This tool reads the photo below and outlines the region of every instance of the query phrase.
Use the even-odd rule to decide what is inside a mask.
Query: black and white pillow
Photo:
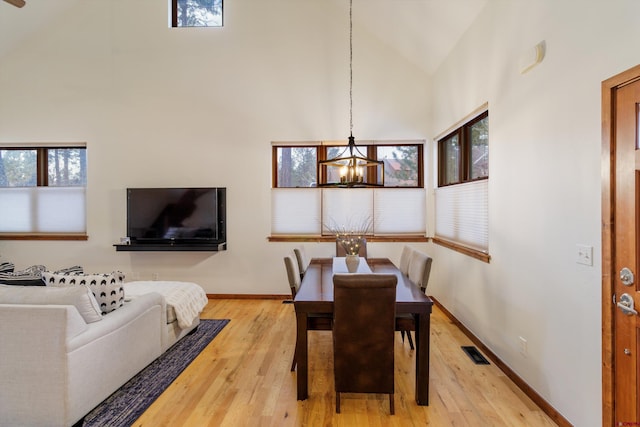
[[[1,263],[0,264],[0,274],[3,273],[10,273],[14,272],[15,266],[13,263],[9,262],[3,262]]]
[[[66,268],[65,268],[58,270],[53,273],[57,274],[84,274],[84,271],[82,266],[74,266]]]
[[[105,274],[57,274],[53,272],[43,272],[42,278],[46,286],[59,287],[81,285],[85,285],[90,288],[98,303],[103,314],[106,314],[117,309],[124,304],[124,273],[115,270],[114,272]]]
[[[42,278],[42,274],[46,269],[46,267],[42,265],[34,265],[23,270],[8,272],[0,272],[0,284],[28,286],[43,286]]]

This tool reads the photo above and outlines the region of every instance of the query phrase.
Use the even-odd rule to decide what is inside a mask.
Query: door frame
[[[615,186],[615,151],[616,147],[615,126],[615,109],[616,95],[618,88],[640,79],[640,64],[602,82],[602,145],[601,160],[602,192],[602,319],[602,398],[603,426],[613,426],[615,421],[615,365],[614,342],[615,334],[614,311],[616,307],[613,303],[615,273],[615,250],[614,227],[616,215],[614,202]]]

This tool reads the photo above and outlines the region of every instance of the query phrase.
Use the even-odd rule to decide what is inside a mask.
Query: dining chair
[[[425,253],[417,250],[413,250],[408,272],[409,279],[420,288],[425,293],[430,274],[432,262],[432,258]]]
[[[385,393],[389,395],[390,405],[390,414],[394,414],[394,348],[396,289],[397,276],[388,274],[335,274],[333,278],[334,290],[333,329],[334,372],[336,399],[336,413],[340,413],[340,393]]]
[[[366,238],[364,238],[363,237],[361,246],[359,248],[359,252],[358,254],[360,257],[367,258],[367,245]],[[343,246],[339,243],[337,239],[336,240],[336,257],[345,257],[346,255],[346,251]]]
[[[289,255],[284,257],[284,262],[290,287],[292,298],[295,300],[296,295],[301,285],[301,278],[298,268],[298,264],[295,255]],[[307,317],[307,330],[326,331],[330,331],[332,328],[333,320],[331,314],[317,313],[319,314],[310,313]],[[297,352],[297,339],[291,367],[291,371],[295,370],[297,364],[296,360]]]
[[[405,245],[402,250],[402,251],[399,264],[399,268],[400,270],[403,274],[408,276],[409,269],[411,258],[413,251],[413,250],[410,246],[406,245]]]
[[[287,274],[288,280],[290,286],[292,298],[295,298],[296,295],[301,283],[301,277],[298,266],[298,262],[295,258],[295,256],[289,255],[284,257],[284,261]]]
[[[309,264],[309,260],[306,254],[306,252],[303,246],[301,246],[293,249],[296,258],[301,279],[303,278],[307,268]]]
[[[426,289],[429,280],[432,262],[432,258],[428,255],[420,251],[413,249],[411,255],[408,272],[407,276],[414,284],[420,288],[422,292],[426,293]],[[409,314],[404,314],[396,316],[396,330],[401,332],[402,341],[404,342],[404,338],[406,333],[411,350],[414,350],[414,344],[410,331],[415,331],[415,320],[413,316]]]

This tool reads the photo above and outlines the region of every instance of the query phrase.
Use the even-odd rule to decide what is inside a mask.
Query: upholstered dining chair
[[[301,277],[298,266],[298,262],[295,257],[296,256],[288,255],[284,257],[284,262],[287,274],[288,281],[290,286],[292,298],[295,298],[296,295],[301,283]]]
[[[309,260],[306,254],[306,252],[303,246],[301,246],[293,249],[296,258],[301,279],[303,278],[307,268],[309,264]]]
[[[432,258],[425,253],[417,250],[413,250],[408,272],[409,279],[420,288],[425,293],[430,274],[432,262]]]
[[[292,298],[294,299],[301,285],[301,278],[298,268],[298,264],[295,255],[289,255],[284,257],[284,262],[291,291]],[[307,330],[328,331],[332,330],[332,316],[329,314],[325,314],[321,313],[317,314],[310,313],[307,318]],[[295,370],[297,364],[296,360],[297,350],[297,341],[296,346],[291,367],[291,371]]]
[[[336,398],[336,412],[340,414],[340,393],[385,393],[389,395],[390,403],[390,413],[394,415],[394,354],[395,308],[397,276],[385,274],[337,274],[333,276],[334,290],[333,335],[334,349],[334,371]]]
[[[359,253],[358,254],[360,257],[367,258],[367,245],[366,238],[362,238],[362,244],[359,249]],[[344,257],[346,256],[346,252],[343,246],[336,240],[336,256],[339,257]]]
[[[400,270],[403,274],[408,276],[409,269],[411,258],[413,251],[413,250],[410,246],[406,245],[405,245],[402,250],[399,264],[399,268]]]
[[[432,258],[426,254],[412,248],[407,277],[426,294],[426,289],[429,280],[432,262]],[[414,344],[410,331],[415,331],[415,320],[411,314],[404,314],[396,316],[396,330],[401,332],[402,341],[404,342],[405,333],[407,335],[408,341],[411,349],[414,350]]]

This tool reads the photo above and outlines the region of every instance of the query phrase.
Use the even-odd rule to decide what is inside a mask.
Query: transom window
[[[305,187],[317,187],[319,174],[317,167],[318,159],[328,159],[336,157],[344,150],[344,146],[332,144],[325,145],[321,143],[312,144],[288,145],[273,144],[273,188]],[[385,173],[384,187],[403,187],[416,188],[423,187],[423,144],[407,143],[400,144],[388,143],[378,143],[369,145],[358,145],[358,149],[369,158],[383,161]],[[329,176],[328,179],[336,179]]]
[[[18,235],[48,235],[75,234],[86,235],[86,211],[85,200],[87,173],[86,146],[29,146],[27,147],[0,147],[0,206],[0,237],[9,238]]]
[[[171,0],[171,27],[223,27],[223,0]]]

